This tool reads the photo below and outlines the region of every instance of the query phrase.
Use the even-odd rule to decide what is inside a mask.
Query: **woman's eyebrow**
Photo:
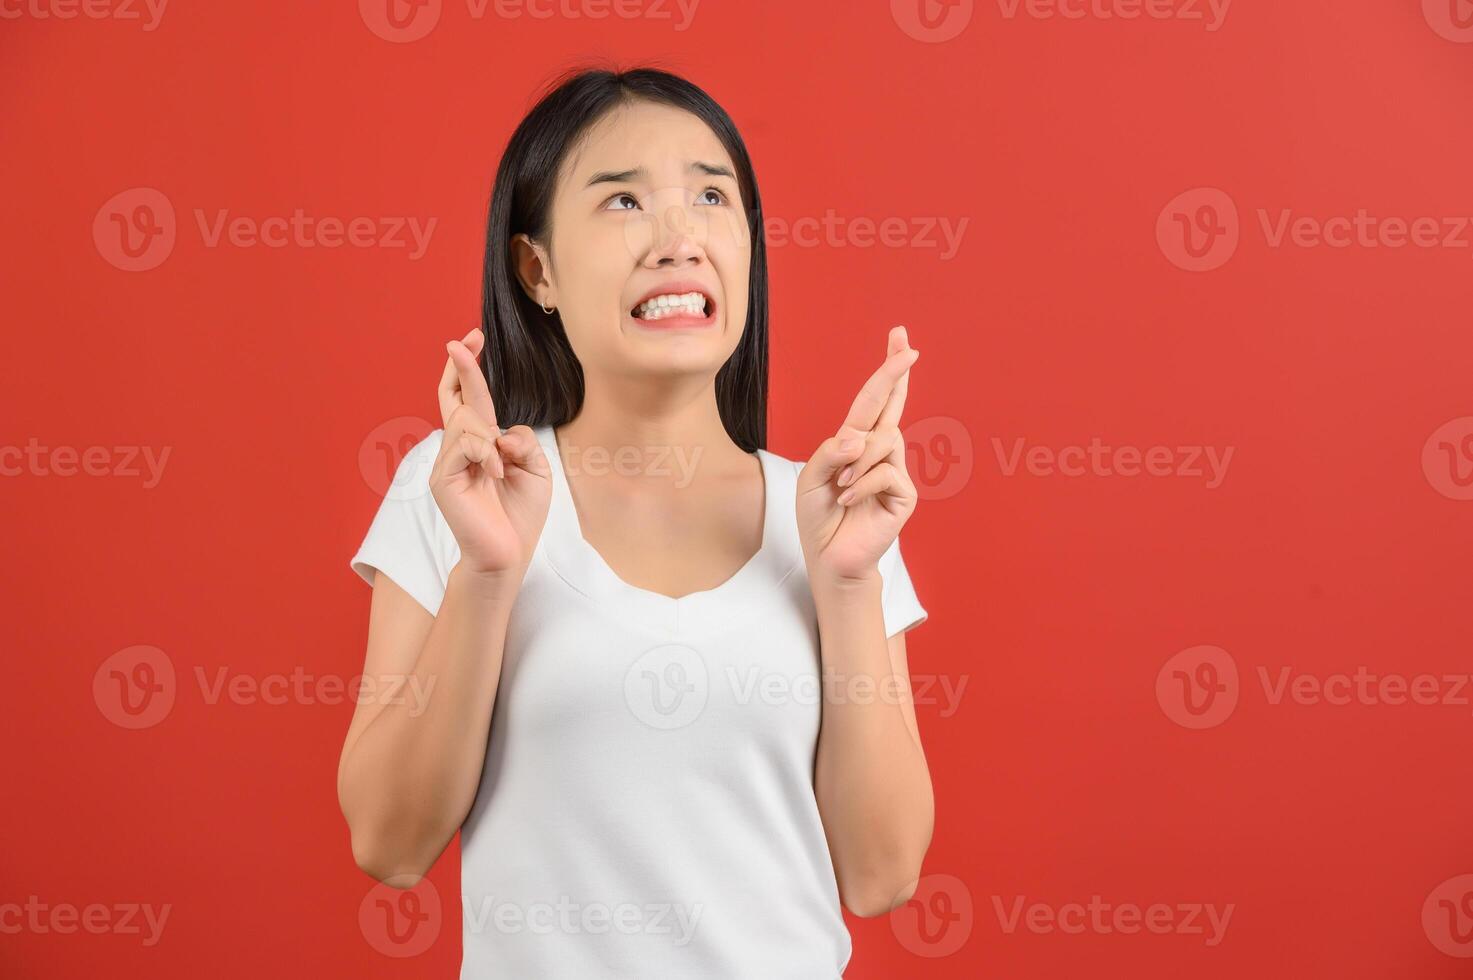
[[[647,174],[643,166],[621,171],[605,171],[597,172],[590,178],[585,187],[591,187],[601,183],[617,183],[628,182],[637,178],[645,178]],[[687,171],[700,172],[710,176],[724,176],[734,180],[735,176],[729,167],[722,165],[712,164],[701,161],[695,161],[688,166]]]

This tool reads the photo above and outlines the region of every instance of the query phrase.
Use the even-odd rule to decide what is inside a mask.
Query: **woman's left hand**
[[[799,473],[797,492],[797,522],[810,579],[836,581],[866,578],[877,569],[879,559],[889,547],[917,505],[917,492],[905,466],[905,445],[899,426],[907,392],[909,369],[920,353],[909,346],[904,326],[891,328],[887,359],[861,389],[836,435],[824,441]]]

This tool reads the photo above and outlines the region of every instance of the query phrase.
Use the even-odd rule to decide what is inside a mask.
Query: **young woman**
[[[337,786],[358,866],[397,887],[413,886],[461,831],[464,977],[822,979],[841,975],[851,950],[839,903],[861,916],[883,915],[911,897],[933,829],[933,795],[909,692],[904,632],[925,619],[899,551],[898,533],[917,504],[899,428],[914,351],[902,326],[889,331],[887,354],[830,437],[803,464],[766,451],[767,290],[761,202],[750,158],[730,118],[703,90],[672,74],[646,69],[579,72],[549,92],[517,127],[498,168],[489,215],[482,327],[451,343],[438,394],[443,426],[410,450],[351,564],[373,587],[365,674],[406,679],[431,695],[422,703],[360,703],[345,740]]]

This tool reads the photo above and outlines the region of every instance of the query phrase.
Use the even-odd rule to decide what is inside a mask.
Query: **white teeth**
[[[655,320],[671,315],[681,314],[705,316],[705,296],[697,291],[683,294],[663,294],[655,297],[637,307],[635,313],[640,319]]]

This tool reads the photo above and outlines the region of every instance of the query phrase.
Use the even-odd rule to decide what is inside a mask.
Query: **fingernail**
[[[842,505],[846,505],[854,498],[854,492],[853,489],[846,491],[838,497],[838,502]]]
[[[839,445],[839,450],[843,453],[850,453],[859,449],[862,444],[862,440],[855,438],[849,438],[841,441]]]
[[[853,473],[853,467],[851,466],[845,468],[840,474],[838,478],[838,485],[842,487],[847,485]]]

